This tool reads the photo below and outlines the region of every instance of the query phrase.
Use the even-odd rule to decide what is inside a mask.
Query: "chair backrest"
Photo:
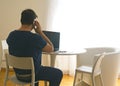
[[[120,62],[120,53],[107,53],[106,55],[105,53],[104,59],[103,59],[101,67],[103,80],[104,86],[117,86],[116,83],[117,85],[116,81],[117,83],[119,71],[120,67],[119,68]]]
[[[79,57],[77,59],[78,63],[77,61],[77,66],[85,65],[89,65],[93,66],[94,61],[94,57],[96,54],[100,54],[105,52],[106,53],[111,52],[115,52],[118,50],[116,48],[108,47],[95,47],[91,48],[86,48],[86,50],[87,52],[79,55]]]
[[[32,73],[32,84],[34,84],[35,78],[34,65],[33,58],[31,57],[19,57],[8,54],[5,54],[6,60],[7,72],[9,70],[9,66],[11,66],[15,68],[24,69],[31,69]]]
[[[2,49],[8,49],[8,45],[6,41],[7,40],[1,40],[2,45]]]
[[[92,72],[94,73],[92,73],[95,77],[96,75],[101,73],[101,64],[104,57],[105,53],[101,54],[97,55],[99,56],[94,56],[96,59],[97,57],[97,59],[94,65],[93,64],[93,69]]]
[[[15,68],[24,69],[31,69],[35,67],[32,67],[33,65],[33,58],[31,57],[19,57],[7,54],[6,55],[6,59],[8,66],[11,66]]]
[[[8,46],[6,42],[6,40],[1,40],[0,43],[0,65],[4,67],[5,66],[3,61],[5,61],[5,55],[4,55],[7,51],[8,53]]]
[[[94,65],[93,64],[92,74],[92,78],[93,86],[99,86],[96,84],[96,80],[95,80],[97,76],[100,76],[101,80],[100,78],[101,82],[100,80],[101,84],[100,82],[101,86],[103,86],[103,84],[101,74],[102,74],[101,71],[101,67],[102,61],[104,57],[105,53],[104,53],[94,56],[96,59],[97,57],[97,59]]]

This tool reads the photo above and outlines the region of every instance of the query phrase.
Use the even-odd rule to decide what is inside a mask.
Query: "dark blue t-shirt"
[[[37,73],[39,68],[41,64],[41,58],[42,48],[46,45],[46,41],[38,34],[33,33],[29,31],[24,31],[14,30],[16,31],[12,31],[9,35],[7,39],[7,41],[9,48],[9,52],[11,55],[23,57],[22,56],[26,57],[24,56],[28,57],[26,56],[32,56],[34,61],[35,69],[36,73]],[[25,75],[25,71],[26,73],[30,72],[30,71],[15,69],[15,72],[22,74],[23,72]]]

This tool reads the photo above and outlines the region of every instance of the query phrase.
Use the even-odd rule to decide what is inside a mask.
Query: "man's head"
[[[21,14],[21,24],[24,25],[29,25],[33,24],[33,23],[37,16],[35,12],[31,9],[25,9],[27,10],[23,10]]]

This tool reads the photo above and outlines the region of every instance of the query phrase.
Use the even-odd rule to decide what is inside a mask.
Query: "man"
[[[36,81],[40,80],[44,80],[49,81],[49,85],[52,86],[59,86],[63,75],[61,70],[55,68],[43,66],[41,64],[41,57],[42,51],[47,52],[51,52],[55,49],[53,49],[53,45],[52,43],[42,31],[40,24],[36,19],[37,17],[36,13],[31,9],[25,9],[21,14],[21,27],[19,29],[12,31],[9,35],[7,39],[7,41],[9,48],[9,52],[11,55],[23,57],[21,56],[32,56],[34,61],[35,69],[35,77]],[[31,75],[30,77],[31,70],[23,70],[15,68],[14,68],[17,78],[22,81],[27,82],[31,81]],[[34,33],[30,32],[34,29],[36,33]],[[34,85],[37,86],[38,86],[38,83]],[[25,76],[27,77],[24,77]]]

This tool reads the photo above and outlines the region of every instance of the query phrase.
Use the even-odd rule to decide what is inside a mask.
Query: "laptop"
[[[54,51],[59,51],[60,43],[60,32],[50,31],[43,31],[44,34],[50,39],[53,44],[54,48]]]

